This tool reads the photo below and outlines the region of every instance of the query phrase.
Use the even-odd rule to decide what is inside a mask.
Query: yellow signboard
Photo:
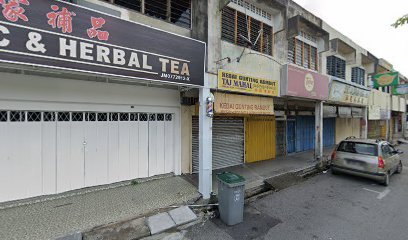
[[[215,113],[232,114],[242,114],[246,115],[250,114],[259,115],[274,115],[274,111],[273,98],[262,97],[223,93],[219,92],[215,92],[214,95],[215,100],[214,109]]]
[[[218,89],[236,92],[248,93],[260,95],[273,96],[278,96],[279,92],[279,85],[278,81],[274,80],[270,80],[254,77],[247,76],[231,72],[228,72],[223,70],[219,70],[218,75]]]

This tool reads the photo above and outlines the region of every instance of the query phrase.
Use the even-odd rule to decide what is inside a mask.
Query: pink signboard
[[[303,68],[292,65],[285,65],[284,70],[281,95],[292,96],[296,97],[313,99],[322,100],[327,100],[329,93],[329,77]]]

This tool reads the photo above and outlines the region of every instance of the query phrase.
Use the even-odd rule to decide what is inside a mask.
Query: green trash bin
[[[221,220],[228,225],[234,225],[243,222],[244,202],[244,192],[245,180],[242,176],[229,172],[225,172],[217,175],[218,183],[218,191],[219,211]]]

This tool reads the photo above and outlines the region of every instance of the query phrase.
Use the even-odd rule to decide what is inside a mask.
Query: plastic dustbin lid
[[[219,180],[231,186],[236,186],[243,185],[245,182],[245,178],[237,174],[229,172],[224,172],[217,175],[217,176]]]

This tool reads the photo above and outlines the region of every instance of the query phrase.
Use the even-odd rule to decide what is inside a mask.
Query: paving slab
[[[79,240],[99,240],[104,239],[115,240],[138,239],[151,235],[149,229],[145,223],[145,218],[143,217],[141,218],[135,219],[128,221],[120,222],[112,224],[105,225],[100,227],[97,227],[83,234],[83,237]]]
[[[0,239],[17,239],[21,240],[30,239],[54,239],[58,237],[65,236],[76,231],[82,231],[89,230],[95,227],[128,219],[132,219],[160,208],[176,205],[183,205],[188,201],[198,198],[197,188],[179,176],[173,176],[160,179],[103,190],[41,202],[20,206],[7,208],[0,210]]]
[[[160,233],[167,230],[172,228],[176,226],[175,222],[173,220],[167,212],[163,213],[161,213],[147,218],[147,225],[149,228],[152,235],[155,234]]]
[[[197,219],[197,217],[195,213],[188,207],[187,206],[183,206],[172,210],[168,212],[171,217],[177,226],[178,225],[182,225],[193,221]]]

